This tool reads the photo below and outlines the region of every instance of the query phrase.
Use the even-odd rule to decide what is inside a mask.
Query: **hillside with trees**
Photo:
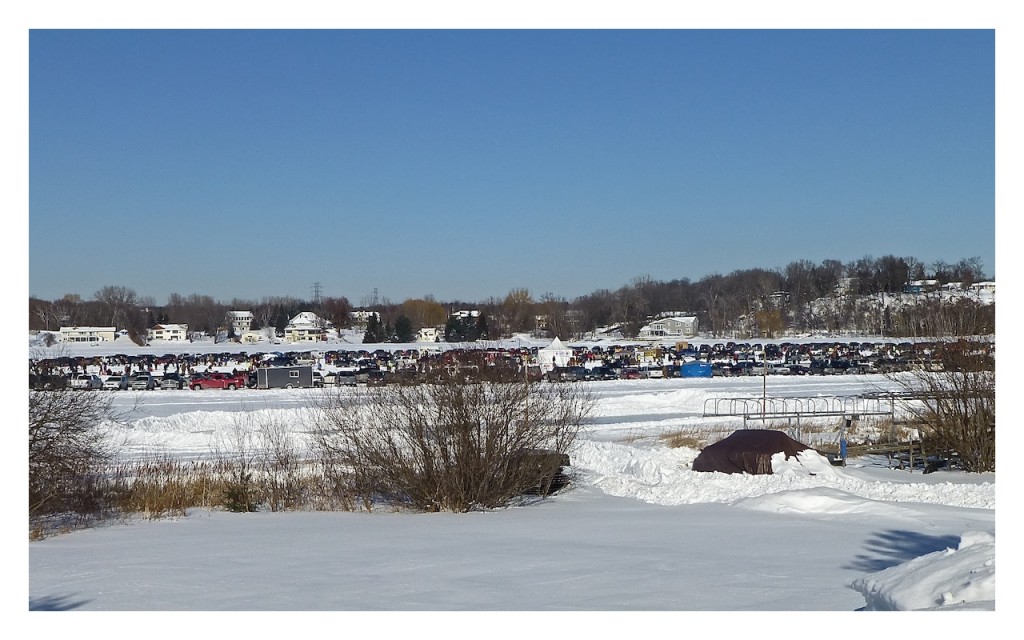
[[[548,291],[536,298],[527,288],[515,288],[503,296],[480,301],[439,301],[429,296],[394,303],[384,298],[360,309],[377,312],[380,318],[366,334],[376,342],[406,341],[423,327],[440,327],[450,341],[493,339],[518,333],[548,334],[573,339],[613,326],[623,337],[633,337],[653,317],[672,313],[697,316],[701,332],[712,336],[729,335],[772,338],[794,333],[849,332],[897,337],[994,334],[995,304],[969,295],[947,295],[970,290],[973,284],[987,280],[979,257],[927,265],[916,259],[888,255],[880,258],[865,257],[852,262],[799,260],[779,269],[748,268],[727,274],[711,274],[692,282],[688,277],[663,282],[642,275],[615,290],[601,289],[570,300]],[[280,333],[291,318],[302,311],[311,311],[340,328],[350,327],[353,307],[346,297],[324,297],[312,302],[292,297],[265,297],[260,300],[233,299],[222,303],[204,294],[171,294],[163,305],[124,286],[110,285],[96,291],[90,299],[70,293],[52,302],[32,297],[29,301],[29,329],[55,331],[61,326],[114,326],[136,335],[159,323],[188,324],[189,330],[213,334],[225,328],[224,318],[229,310],[252,310],[255,328],[271,328]],[[454,311],[474,310],[472,319],[451,317]],[[929,284],[924,288],[910,286],[923,280]]]

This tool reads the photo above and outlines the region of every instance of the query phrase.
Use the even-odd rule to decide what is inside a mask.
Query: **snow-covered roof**
[[[187,331],[187,325],[181,324],[159,324],[154,326],[151,330],[154,331],[162,330],[165,331],[180,331],[184,332]]]
[[[325,326],[325,322],[314,313],[306,311],[307,312],[301,312],[291,319],[286,327],[290,328],[317,328]]]

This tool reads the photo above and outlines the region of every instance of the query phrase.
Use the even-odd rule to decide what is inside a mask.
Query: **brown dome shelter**
[[[771,460],[774,455],[781,452],[785,454],[786,459],[810,448],[780,431],[763,429],[745,429],[736,431],[722,440],[703,449],[691,465],[694,471],[708,472],[762,474],[773,474]]]

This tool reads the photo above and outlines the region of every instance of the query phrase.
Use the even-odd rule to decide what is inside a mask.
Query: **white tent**
[[[556,337],[549,345],[538,350],[537,355],[537,361],[542,371],[545,372],[552,370],[555,366],[562,367],[567,366],[569,361],[573,355],[572,349],[566,346]]]

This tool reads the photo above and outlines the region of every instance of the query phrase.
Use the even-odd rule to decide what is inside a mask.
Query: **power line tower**
[[[322,292],[321,287],[321,283],[315,281],[312,286],[313,302],[314,304],[318,305],[322,302],[321,294]]]
[[[362,307],[376,307],[379,303],[379,293],[376,287],[373,290],[372,294],[366,295],[361,298],[360,303]]]

